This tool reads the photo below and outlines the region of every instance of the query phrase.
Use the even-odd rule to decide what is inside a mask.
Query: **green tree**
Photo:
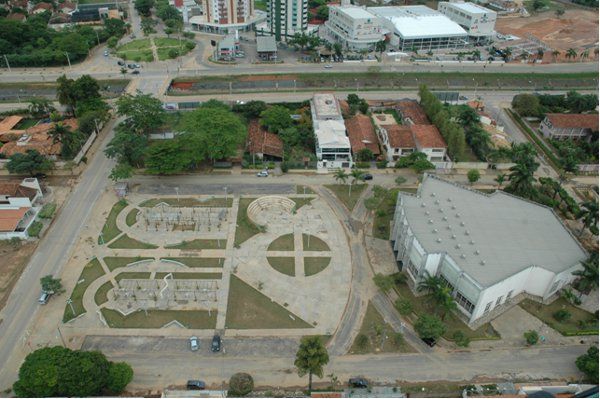
[[[49,116],[50,113],[56,111],[51,102],[51,101],[45,98],[33,98],[30,100],[30,104],[28,108],[30,114],[35,118],[43,118]]]
[[[291,118],[289,110],[285,107],[277,105],[274,105],[265,110],[261,112],[260,117],[260,124],[268,129],[271,133],[276,133],[281,130],[291,127],[294,121]]]
[[[79,397],[100,396],[108,387],[111,380],[109,376],[111,364],[102,353],[95,351],[73,351],[66,348],[56,346],[42,348],[30,353],[25,359],[19,370],[19,377],[13,386],[14,393],[20,397]],[[112,393],[120,393],[119,390]]]
[[[357,183],[357,181],[359,181],[364,173],[365,172],[359,169],[352,169],[350,175],[350,176],[352,179],[352,180],[351,184],[349,184],[349,197],[351,194],[351,189],[353,185]]]
[[[151,13],[151,10],[154,6],[155,2],[154,0],[135,0],[134,2],[134,6],[140,15],[148,17]]]
[[[411,166],[412,169],[418,174],[420,174],[427,170],[435,169],[435,165],[434,165],[429,161],[426,159],[417,159]]]
[[[386,44],[385,40],[380,40],[382,41],[378,41],[375,46],[375,50],[381,54],[386,51]]]
[[[309,394],[312,390],[312,378],[313,374],[321,378],[323,377],[323,368],[329,361],[329,356],[319,336],[304,336],[301,341],[299,348],[296,354],[296,358],[294,364],[298,371],[298,375],[301,377],[307,374],[309,375],[309,381],[308,388]]]
[[[357,161],[364,162],[368,162],[372,160],[373,160],[374,156],[373,152],[368,148],[364,148],[360,150],[355,154]]]
[[[470,183],[473,184],[479,180],[481,176],[479,170],[476,169],[472,169],[468,171],[467,176]]]
[[[125,123],[137,134],[149,134],[162,125],[165,121],[166,114],[162,106],[161,101],[149,94],[138,93],[134,96],[127,94],[120,96],[116,103],[118,116],[126,116]]]
[[[510,168],[509,183],[505,190],[506,191],[525,198],[530,198],[534,195],[535,189],[533,185],[535,180],[534,175],[534,171],[526,165],[518,163]]]
[[[246,128],[238,116],[229,110],[221,108],[206,108],[202,107],[194,111],[185,114],[181,123],[183,133],[178,136],[178,140],[182,143],[181,147],[185,149],[194,163],[207,159],[213,162],[234,155],[238,147],[243,144],[246,137],[247,132]]]
[[[598,384],[599,368],[599,350],[597,346],[591,346],[586,353],[580,356],[576,360],[576,365],[579,370],[584,373],[586,377],[591,383]]]
[[[129,364],[123,362],[117,363],[113,363],[111,362],[109,366],[108,375],[108,381],[106,387],[108,391],[114,394],[118,394],[122,392],[129,383],[130,383],[133,378],[134,373],[133,370]]]
[[[180,172],[190,167],[192,160],[189,149],[186,149],[181,140],[166,140],[154,144],[148,147],[146,151],[145,162],[146,168],[149,173],[164,175],[175,174]]]
[[[388,275],[388,276],[383,275],[379,273],[377,273],[373,278],[375,285],[385,293],[389,292],[393,287],[394,289],[395,283],[393,277]]]
[[[446,332],[446,327],[442,320],[438,316],[434,315],[422,314],[418,319],[414,326],[415,330],[418,334],[420,338],[424,340],[436,341]]]
[[[260,114],[267,109],[267,104],[263,101],[259,101],[253,100],[248,102],[244,104],[235,104],[232,109],[234,112],[239,113],[248,118],[256,118],[260,117]]]
[[[580,232],[580,236],[586,228],[597,231],[598,229],[599,215],[599,211],[598,202],[594,201],[586,201],[581,204],[581,210],[578,218],[582,221],[582,228]]]
[[[566,51],[565,55],[567,59],[573,59],[577,57],[577,53],[575,49],[571,48],[570,48]]]
[[[26,173],[32,176],[36,174],[50,170],[53,166],[53,162],[42,155],[36,150],[27,150],[26,153],[16,153],[10,157],[6,167],[11,174],[24,174]]]
[[[334,174],[334,178],[337,183],[340,184],[345,184],[348,178],[348,174],[342,169],[338,169]]]
[[[423,277],[417,286],[417,291],[422,292],[420,291],[425,291],[430,294],[437,292],[442,286],[442,282],[441,278],[435,275],[431,275],[426,271]]]
[[[566,321],[572,317],[571,313],[568,310],[564,309],[559,309],[559,310],[553,313],[553,318],[556,320],[561,323]]]
[[[318,19],[325,21],[328,19],[329,15],[329,9],[327,5],[322,5],[317,8],[317,13],[316,15]]]
[[[559,8],[557,9],[556,9],[555,13],[556,17],[560,19],[561,16],[565,14],[565,12],[564,8]]]
[[[366,349],[369,343],[369,339],[367,335],[362,333],[360,334],[358,334],[356,338],[356,344],[359,349],[364,350]]]
[[[589,292],[590,290],[597,289],[600,276],[599,275],[599,260],[598,253],[594,253],[585,261],[581,263],[583,269],[577,270],[572,273],[574,275],[578,277],[577,286],[578,290],[584,292]]]
[[[463,127],[468,127],[480,124],[480,117],[478,113],[470,106],[464,105],[465,106],[460,106],[458,114],[458,119],[460,123]]]
[[[501,188],[503,183],[504,183],[506,179],[506,175],[507,174],[501,173],[497,175],[494,180],[498,185],[498,188]]]
[[[105,18],[104,21],[104,28],[108,37],[114,37],[118,39],[123,36],[126,32],[126,25],[124,21],[120,19],[116,18]]]
[[[122,180],[127,179],[131,177],[133,173],[133,168],[130,164],[124,163],[117,163],[113,168],[110,173],[109,178],[114,181]]]
[[[539,334],[534,330],[529,330],[524,333],[524,337],[528,345],[536,345],[539,340]]]
[[[116,129],[115,135],[108,144],[105,150],[105,153],[108,158],[116,159],[118,164],[127,164],[136,167],[141,167],[143,164],[143,159],[148,143],[148,139],[146,135],[141,135],[137,134],[129,127],[124,124],[120,124]]]
[[[246,373],[235,373],[230,377],[229,383],[228,396],[238,397],[242,397],[248,395],[254,388],[254,382],[252,376]]]
[[[397,299],[395,303],[395,307],[400,314],[403,315],[407,315],[411,314],[413,310],[413,306],[411,302],[410,301],[405,299],[400,298],[398,299]]]
[[[55,279],[52,275],[48,275],[41,278],[40,281],[41,287],[43,291],[54,294],[59,295],[65,291],[62,285],[61,279]]]
[[[114,49],[117,47],[118,43],[118,38],[114,36],[111,36],[107,41],[107,46],[112,49]]]
[[[536,117],[540,115],[541,109],[539,99],[536,95],[530,94],[519,94],[515,96],[514,95],[511,105],[514,110],[520,115],[525,117],[530,116]]]

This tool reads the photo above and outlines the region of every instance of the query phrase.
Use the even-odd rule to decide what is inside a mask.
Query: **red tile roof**
[[[413,124],[418,125],[426,125],[430,123],[425,113],[422,108],[417,101],[411,100],[404,100],[398,102],[398,110],[404,118],[408,118]]]
[[[13,197],[26,197],[33,200],[37,194],[37,190],[33,188],[24,186],[21,185],[21,182],[14,182],[8,181],[6,182],[0,182],[0,196]]]
[[[18,21],[22,21],[26,19],[26,17],[24,14],[20,13],[12,13],[7,16],[7,19],[12,20]]]
[[[358,114],[345,121],[346,128],[353,153],[356,153],[365,148],[371,150],[374,155],[378,155],[381,153],[379,148],[377,135],[375,133],[370,117],[363,114]]]
[[[18,141],[11,141],[0,147],[0,153],[4,154],[7,158],[17,153],[24,153],[28,150],[36,150],[43,155],[60,155],[62,147],[60,143],[54,143],[52,138],[48,133],[54,125],[54,123],[44,123],[31,127],[24,131],[10,131],[2,134],[2,137],[9,136],[15,136],[15,140],[24,135],[29,136],[29,140],[18,145]],[[76,130],[78,126],[77,120],[73,118],[62,121],[61,123],[72,131]]]
[[[445,148],[447,147],[446,143],[444,139],[441,135],[438,129],[433,125],[411,125],[411,129],[413,133],[416,143],[422,148]]]
[[[0,209],[0,232],[10,232],[14,231],[17,227],[19,223],[26,213],[30,208],[26,207],[22,207],[17,209]]]
[[[2,133],[10,130],[14,128],[23,118],[22,116],[17,115],[13,115],[5,118],[0,122],[0,133]]]
[[[248,135],[246,143],[248,152],[253,153],[260,153],[281,158],[283,157],[283,143],[280,137],[276,134],[271,133],[261,127],[258,120],[254,118],[248,125]]]
[[[52,4],[43,2],[37,4],[33,7],[32,12],[34,12],[38,10],[52,10]]]
[[[415,148],[415,143],[412,132],[411,126],[405,125],[392,125],[384,127],[388,134],[388,138],[391,148]]]
[[[593,131],[598,131],[599,125],[598,114],[546,114],[546,116],[553,126],[559,128],[585,128],[590,129]]]

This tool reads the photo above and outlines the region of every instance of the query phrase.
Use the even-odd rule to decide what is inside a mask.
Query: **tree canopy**
[[[283,129],[291,127],[294,121],[291,119],[290,112],[287,108],[279,105],[274,105],[261,112],[260,117],[260,121],[261,125],[267,128],[270,132],[275,133]]]
[[[438,316],[434,315],[422,314],[414,325],[415,330],[419,335],[420,339],[435,341],[445,333],[446,327],[442,321]]]
[[[591,346],[586,353],[580,356],[576,360],[576,364],[577,368],[585,374],[587,379],[592,383],[598,384],[599,368],[599,350],[597,346]]]
[[[246,373],[236,373],[230,377],[229,383],[228,396],[239,397],[244,396],[248,394],[253,390],[254,386],[254,382],[252,376]]]
[[[116,364],[109,362],[101,352],[95,351],[75,351],[62,347],[57,346],[42,348],[30,353],[25,359],[19,370],[19,377],[12,387],[17,397],[80,397],[99,396],[104,393],[119,394],[133,378],[133,372],[129,366],[122,363]]]
[[[51,169],[53,166],[53,162],[42,155],[36,150],[27,150],[26,153],[16,153],[10,157],[6,167],[11,174],[28,174],[32,176],[40,172],[44,172]]]
[[[329,361],[329,356],[319,336],[304,336],[301,341],[299,348],[296,354],[296,358],[294,364],[298,371],[298,375],[301,377],[307,374],[309,375],[309,392],[312,388],[312,374],[316,375],[320,378],[322,378],[324,373],[323,368]]]
[[[138,93],[134,96],[127,94],[120,97],[117,101],[117,114],[126,117],[125,123],[130,126],[135,133],[140,134],[149,134],[159,127],[164,123],[166,114],[163,108],[160,100],[149,94]]]

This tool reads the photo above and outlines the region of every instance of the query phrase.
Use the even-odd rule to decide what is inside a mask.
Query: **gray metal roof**
[[[586,259],[587,254],[554,213],[551,209],[515,197],[500,191],[487,195],[440,179],[426,174],[417,196],[402,194],[406,218],[417,239],[428,253],[448,253],[460,268],[483,286],[490,286],[532,266],[537,266],[555,273],[563,272]]]
[[[276,41],[274,36],[259,36],[255,39],[257,39],[257,52],[276,52],[277,48]]]

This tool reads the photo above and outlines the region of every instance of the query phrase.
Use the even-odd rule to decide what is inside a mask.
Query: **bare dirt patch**
[[[578,53],[585,49],[590,49],[590,60],[594,59],[593,49],[598,41],[598,28],[599,20],[597,12],[577,9],[565,10],[565,14],[560,19],[551,11],[541,13],[528,17],[514,17],[498,18],[496,25],[496,29],[499,33],[516,35],[522,38],[532,35],[544,42],[552,48],[563,52],[571,48],[578,49]],[[559,57],[559,61],[564,60],[564,53]]]
[[[13,244],[7,240],[0,240],[0,258],[3,260],[0,263],[0,310],[4,307],[8,298],[20,276],[27,264],[37,245],[37,241],[17,243]]]

